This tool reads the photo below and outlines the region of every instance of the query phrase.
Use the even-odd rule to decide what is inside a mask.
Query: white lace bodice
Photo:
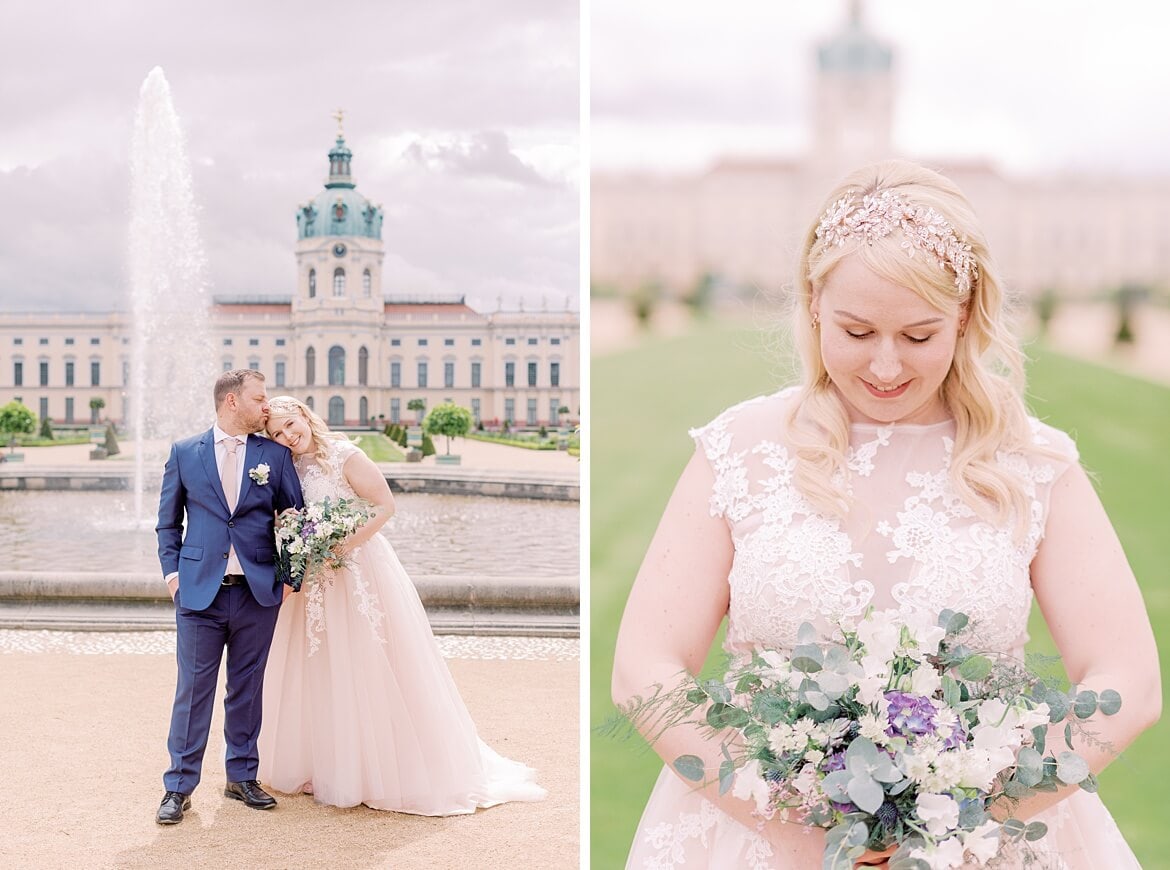
[[[301,481],[304,503],[318,502],[324,499],[355,498],[355,494],[344,477],[343,468],[345,461],[361,449],[347,441],[329,441],[329,450],[324,459],[324,466],[318,463],[315,458],[306,456],[297,457],[294,463]]]
[[[819,513],[792,484],[795,461],[778,435],[784,408],[797,392],[791,389],[735,405],[692,434],[710,464],[715,477],[710,503],[711,515],[725,518],[734,541],[727,644],[732,651],[759,645],[786,648],[794,646],[799,625],[806,620],[825,628],[831,618],[860,615],[866,607],[922,609],[935,614],[945,607],[967,613],[973,622],[972,642],[986,649],[1009,650],[1023,645],[1032,600],[1029,567],[1042,538],[1052,483],[1078,457],[1072,441],[1063,433],[1033,419],[1034,441],[1056,451],[1064,460],[1001,454],[1000,461],[1021,477],[1032,504],[1025,542],[1016,544],[1012,525],[994,526],[980,518],[956,496],[947,476],[954,435],[954,421],[930,425],[854,424],[851,428],[848,483],[856,505],[844,519]]]

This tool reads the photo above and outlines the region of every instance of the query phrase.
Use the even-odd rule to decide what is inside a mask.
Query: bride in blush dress
[[[910,163],[893,161],[861,169],[837,186],[803,240],[794,293],[793,332],[804,372],[798,385],[737,404],[692,433],[697,448],[674,490],[630,593],[615,649],[613,692],[619,707],[700,669],[722,619],[727,616],[726,649],[735,657],[765,647],[792,650],[805,620],[827,633],[836,619],[860,617],[869,607],[936,616],[946,607],[971,618],[967,644],[978,650],[1021,656],[1033,600],[1037,601],[1073,683],[1090,690],[1116,689],[1125,701],[1116,717],[1091,716],[1087,724],[1101,742],[1078,741],[1077,749],[1096,774],[1161,715],[1158,653],[1138,584],[1069,436],[1029,415],[1023,402],[1021,357],[1001,321],[1003,291],[968,200],[948,178]],[[826,831],[759,819],[743,789],[718,791],[719,744],[697,726],[677,726],[660,735],[653,747],[668,762],[684,754],[703,758],[709,784],[698,788],[665,766],[645,808],[626,866],[642,870],[811,870],[822,866]],[[1098,794],[1067,787],[1023,800],[1018,807],[993,805],[991,815],[1044,821],[1049,834],[1035,843],[1037,866],[1067,870],[1132,870],[1139,865]],[[987,866],[1016,869],[1024,860],[1008,847]],[[857,863],[886,867],[891,853],[869,851]],[[1050,748],[1064,743],[1059,724],[1047,735]],[[957,866],[941,857],[930,866]]]
[[[347,559],[347,567],[311,572],[298,594],[287,589],[275,631],[264,680],[264,720],[259,740],[260,778],[278,791],[312,793],[318,802],[343,807],[364,804],[370,808],[433,816],[463,814],[508,801],[536,801],[546,797],[531,768],[498,755],[480,739],[439,650],[417,592],[389,542],[378,532],[394,513],[394,499],[381,472],[366,455],[296,398],[281,396],[269,401],[268,436],[292,451],[307,505],[326,499],[361,498],[375,507],[374,516],[339,547]]]

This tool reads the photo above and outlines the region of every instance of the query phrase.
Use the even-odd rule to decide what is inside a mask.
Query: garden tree
[[[701,275],[683,298],[684,303],[690,307],[694,315],[699,316],[705,315],[710,307],[718,279],[712,272],[708,271]]]
[[[427,415],[423,424],[424,432],[430,435],[444,435],[447,439],[447,446],[446,453],[450,456],[450,442],[452,437],[462,437],[468,434],[472,425],[472,416],[469,410],[449,402],[445,402],[436,406]]]
[[[569,407],[562,405],[557,410],[558,417],[566,415],[570,413]]]
[[[105,402],[103,398],[99,397],[92,397],[89,402],[89,406],[91,410],[91,418],[93,422],[97,422],[100,412],[105,406]]]
[[[663,293],[662,283],[655,279],[643,283],[631,293],[630,300],[637,323],[643,329],[649,329],[651,316]]]
[[[40,431],[39,434],[40,438],[48,440],[53,440],[53,434],[51,420],[47,417],[41,421]]]
[[[424,457],[432,455],[436,453],[431,437],[429,433],[424,432],[421,444],[421,452]]]
[[[13,401],[0,408],[0,432],[10,435],[33,433],[36,428],[36,418],[32,411],[19,402]]]
[[[419,398],[409,399],[407,406],[407,410],[422,413],[420,412],[425,412],[426,408],[425,400]]]

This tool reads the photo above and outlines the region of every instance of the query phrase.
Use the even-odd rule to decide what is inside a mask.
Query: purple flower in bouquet
[[[889,726],[886,733],[891,736],[909,737],[925,735],[931,735],[935,733],[934,723],[935,707],[931,700],[921,696],[900,692],[887,692],[884,697],[889,701],[888,716]]]

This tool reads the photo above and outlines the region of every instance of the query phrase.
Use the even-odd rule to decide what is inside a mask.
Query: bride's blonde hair
[[[956,431],[949,473],[958,496],[982,518],[1002,524],[1011,518],[1021,534],[1030,514],[1023,483],[997,461],[997,451],[1034,451],[1024,400],[1023,357],[1004,322],[1004,291],[973,209],[956,185],[940,174],[907,161],[889,161],[863,168],[844,179],[830,194],[803,240],[796,278],[792,329],[802,371],[802,389],[783,423],[799,460],[794,477],[798,489],[821,510],[840,516],[851,507],[847,495],[836,482],[847,478],[846,452],[849,444],[849,417],[826,371],[810,307],[831,270],[846,257],[856,255],[875,275],[910,289],[944,314],[964,313],[965,325],[958,336],[953,361],[940,389],[942,402],[955,421]],[[826,227],[845,227],[839,209],[843,199],[860,202],[863,196],[892,191],[882,202],[899,201],[921,210],[911,224],[925,215],[939,226],[953,230],[944,255],[934,256],[896,226],[884,236],[853,226],[840,230],[841,244],[826,242]],[[873,210],[883,217],[881,202]]]
[[[324,465],[328,452],[328,444],[332,441],[350,441],[345,434],[331,431],[323,419],[304,403],[292,396],[282,395],[269,400],[269,417],[264,434],[271,438],[270,427],[274,419],[299,415],[305,419],[310,429],[313,446],[313,456],[319,465]]]

